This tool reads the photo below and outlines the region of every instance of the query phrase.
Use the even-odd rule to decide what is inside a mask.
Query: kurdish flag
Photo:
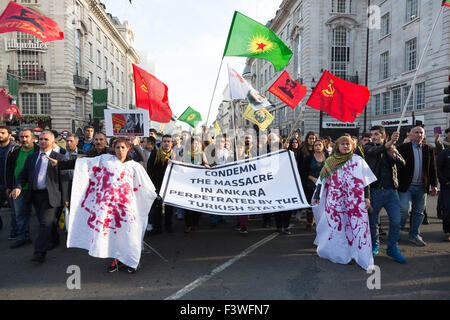
[[[201,114],[190,107],[188,107],[178,119],[180,121],[182,121],[188,124],[193,128],[195,128],[198,123],[202,121],[202,119]]]
[[[293,54],[292,52],[274,32],[269,28],[260,23],[255,21],[244,15],[236,11],[235,11],[224,52],[224,56],[252,57],[269,61],[273,64],[276,71],[283,69],[289,62]]]
[[[442,6],[449,6],[450,8],[450,0],[443,0],[442,2]]]

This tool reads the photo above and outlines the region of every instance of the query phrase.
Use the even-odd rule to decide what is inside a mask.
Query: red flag
[[[353,123],[356,118],[360,115],[368,103],[370,96],[370,92],[367,87],[352,83],[341,79],[337,77],[325,70],[325,71],[306,104],[311,107],[325,112],[330,116],[340,121]]]
[[[270,92],[282,100],[287,105],[294,109],[300,102],[305,96],[307,92],[307,88],[294,80],[292,78],[286,70],[282,74],[275,82],[268,91]]]
[[[168,87],[151,74],[133,64],[133,69],[135,82],[136,104],[138,108],[149,110],[150,118],[153,121],[164,123],[169,123],[173,114],[169,105],[168,96]]]
[[[12,104],[6,111],[6,114],[10,114],[15,115],[21,120],[23,120],[23,118],[18,107],[16,105]]]
[[[47,42],[55,40],[62,40],[65,36],[55,21],[39,14],[15,2],[11,1],[10,2],[0,17],[0,33],[3,33],[17,31],[31,34],[39,38],[44,42]]]
[[[23,118],[17,106],[13,104],[12,105],[13,98],[3,87],[0,91],[0,111],[1,119],[3,119],[3,115],[7,114],[11,114],[15,115],[22,120],[23,120]]]

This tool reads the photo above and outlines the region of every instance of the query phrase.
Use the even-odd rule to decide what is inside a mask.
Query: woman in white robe
[[[318,181],[315,193],[313,197],[313,204],[317,226],[316,230],[317,236],[315,241],[318,255],[335,263],[348,264],[354,259],[365,271],[374,264],[371,243],[368,214],[367,209],[370,205],[368,186],[376,180],[376,178],[363,158],[352,153],[356,146],[350,136],[343,136],[337,140],[332,155],[327,159]]]

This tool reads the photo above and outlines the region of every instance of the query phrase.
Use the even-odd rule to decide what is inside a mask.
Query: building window
[[[384,80],[388,78],[389,76],[389,52],[384,52],[386,53],[381,54],[380,59],[380,80]]]
[[[374,98],[374,107],[375,115],[380,115],[381,110],[380,107],[380,94],[378,94],[374,96],[375,100]]]
[[[93,23],[91,18],[88,18],[88,26],[89,30],[88,30],[92,35],[93,29]]]
[[[40,102],[41,110],[41,114],[51,114],[51,105],[50,94],[48,93],[41,93],[40,96]]]
[[[424,109],[425,107],[425,83],[421,83],[416,85],[416,93],[415,91],[416,96],[415,97],[416,109]]]
[[[351,13],[352,11],[352,0],[332,0],[332,12],[337,13]]]
[[[36,114],[38,113],[37,102],[37,94],[35,93],[23,93],[21,94],[22,100],[22,113],[25,114]]]
[[[83,107],[82,98],[80,97],[76,97],[75,99],[76,115],[78,117],[83,117]]]
[[[76,75],[81,76],[82,73],[81,68],[81,55],[82,57],[81,48],[81,33],[78,29],[76,32],[75,47],[75,53]]]
[[[390,32],[390,13],[387,13],[381,17],[381,37],[383,37],[389,34]]]
[[[100,50],[97,50],[97,64],[100,68],[101,66],[101,54]]]
[[[298,11],[298,20],[301,20],[302,18],[302,7],[300,7]]]
[[[406,102],[406,100],[408,96],[411,86],[405,86],[407,87],[403,87],[403,97],[402,106],[405,106]],[[409,100],[407,108],[407,111],[409,111],[413,110],[414,106],[414,92],[413,92]]]
[[[116,91],[116,101],[117,103],[115,104],[120,105],[120,93],[118,88]]]
[[[418,16],[418,0],[406,0],[406,22],[409,22],[417,18]]]
[[[392,112],[395,113],[400,112],[402,107],[401,104],[402,102],[401,89],[394,89],[392,92]]]
[[[331,72],[338,77],[345,79],[349,72],[350,54],[350,38],[349,31],[343,27],[339,27],[333,30],[332,38],[331,63]]]
[[[97,77],[97,89],[101,89],[102,85],[101,87],[102,80],[101,82],[101,77]]]
[[[417,39],[415,38],[405,43],[407,44],[406,45],[406,59],[405,64],[406,70],[404,71],[411,71],[416,69],[417,57]]]
[[[108,71],[108,59],[105,55],[104,62],[104,67],[105,71]]]
[[[88,42],[88,48],[89,58],[92,62],[94,58],[93,55],[93,47],[92,43]]]
[[[301,33],[298,37],[297,56],[297,77],[299,80],[302,76],[302,36]]]
[[[382,94],[383,110],[383,114],[385,115],[390,113],[390,92],[387,92]]]
[[[40,72],[39,53],[34,51],[19,50],[18,55],[18,63],[19,75],[22,80],[36,80],[41,79],[39,72]]]
[[[100,43],[101,41],[101,32],[99,27],[97,27],[97,39]]]

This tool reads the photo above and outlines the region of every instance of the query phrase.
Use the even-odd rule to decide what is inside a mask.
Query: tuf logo
[[[332,82],[328,85],[329,89],[326,89],[322,90],[322,94],[326,97],[331,98],[334,96],[335,90],[334,85],[333,87],[334,81],[332,80],[329,81]]]

